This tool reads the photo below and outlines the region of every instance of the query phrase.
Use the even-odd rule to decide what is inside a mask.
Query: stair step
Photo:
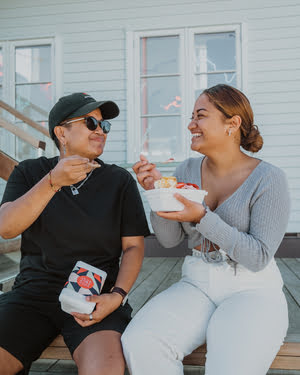
[[[12,252],[19,251],[20,249],[21,239],[22,238],[18,237],[11,239],[4,239],[0,237],[0,254],[4,254]]]
[[[0,255],[0,290],[4,292],[11,290],[11,288],[14,282],[15,278],[19,271],[19,264],[20,254],[16,252],[16,253],[9,254],[5,255],[4,254]]]

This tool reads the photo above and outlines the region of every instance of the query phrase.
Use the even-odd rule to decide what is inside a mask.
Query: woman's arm
[[[123,254],[118,275],[115,286],[121,288],[128,293],[136,280],[142,265],[144,254],[144,236],[135,236],[133,237],[122,237],[122,242]],[[96,308],[92,315],[93,319],[91,321],[88,314],[73,313],[74,318],[83,328],[99,322],[118,308],[122,302],[123,299],[121,295],[117,293],[106,293],[101,295],[86,297],[87,300],[96,303]]]
[[[287,181],[283,172],[277,168],[266,174],[258,187],[252,197],[250,207],[250,222],[248,232],[241,232],[235,227],[228,224],[217,214],[209,210],[205,210],[201,204],[190,201],[177,194],[177,199],[186,206],[183,211],[171,213],[157,213],[162,217],[169,220],[183,222],[192,222],[197,223],[195,229],[206,238],[223,250],[234,260],[254,272],[262,270],[270,261],[279,247],[285,232],[289,218],[290,204]]]
[[[159,216],[155,212],[151,211],[150,216],[151,223],[156,236],[159,241],[163,247],[168,248],[174,247],[178,245],[183,241],[184,237],[184,232],[181,223],[179,222],[168,220]]]
[[[93,167],[89,163],[88,159],[77,156],[72,156],[61,160],[53,170],[51,174],[51,180],[53,187],[51,187],[48,174],[44,177],[24,194],[12,201],[4,203],[0,208],[0,236],[6,239],[15,237],[24,232],[40,215],[59,188],[78,182],[85,178]],[[13,184],[26,185],[25,177],[17,169],[12,172],[12,177],[7,184],[7,189],[13,188]],[[24,187],[19,190],[24,190]]]
[[[135,237],[122,237],[122,242],[123,254],[120,265],[118,276],[116,281],[115,286],[124,289],[128,293],[136,280],[141,268],[144,256],[144,236],[137,236]]]
[[[26,230],[38,217],[47,205],[56,192],[51,189],[48,179],[48,176],[46,176],[41,180],[26,193],[24,195],[12,202],[5,202],[0,208],[0,236],[5,239],[14,238]]]
[[[254,197],[251,206],[250,227],[247,233],[241,232],[236,228],[229,225],[216,214],[208,210],[206,214],[196,226],[196,229],[205,237],[225,251],[232,259],[254,272],[262,270],[269,262],[276,252],[284,236],[288,222],[290,207],[290,202],[287,182],[283,172],[277,169],[277,173],[273,173],[266,176],[261,184]]]

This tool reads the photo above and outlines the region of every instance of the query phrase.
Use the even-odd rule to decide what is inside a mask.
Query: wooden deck
[[[130,293],[129,298],[130,303],[133,308],[133,315],[151,298],[174,283],[179,280],[181,273],[181,267],[183,262],[183,258],[177,258],[169,257],[167,258],[155,257],[144,258],[143,267]],[[290,342],[300,342],[300,258],[282,258],[276,260],[282,274],[285,286],[284,290],[289,306],[289,315],[290,323],[286,340]],[[42,360],[40,359],[33,364],[30,375],[52,375],[60,373],[66,375],[76,375],[77,371],[73,361],[67,360]],[[269,370],[268,374],[276,374],[293,375],[300,374],[300,371],[288,370]],[[204,368],[190,368],[185,365],[185,375],[199,374],[198,375],[204,374]]]

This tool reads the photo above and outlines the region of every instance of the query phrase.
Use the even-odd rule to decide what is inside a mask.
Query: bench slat
[[[300,357],[290,356],[276,356],[271,366],[269,367],[272,369],[293,370],[300,370]],[[297,354],[300,355],[300,353]]]
[[[300,370],[300,343],[286,342],[281,347],[270,368],[274,369],[293,370]],[[72,359],[71,355],[64,342],[63,337],[60,335],[55,338],[55,340],[45,350],[40,357],[44,359]],[[191,365],[204,366],[206,358],[206,344],[201,346],[196,349],[189,355],[184,358],[183,363],[185,365]]]
[[[66,346],[64,347],[58,346],[60,347],[49,346],[49,347],[45,349],[43,353],[41,354],[40,359],[64,359],[62,360],[68,359],[72,359],[71,355],[67,347]]]

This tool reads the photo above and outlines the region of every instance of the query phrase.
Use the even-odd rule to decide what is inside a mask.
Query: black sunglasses
[[[85,123],[87,127],[90,131],[95,131],[99,125],[105,134],[109,133],[111,126],[110,122],[109,122],[106,120],[98,120],[95,118],[91,116],[86,116],[88,117],[84,117],[77,119],[73,120],[62,123],[61,125],[64,125],[78,121],[85,120]]]

